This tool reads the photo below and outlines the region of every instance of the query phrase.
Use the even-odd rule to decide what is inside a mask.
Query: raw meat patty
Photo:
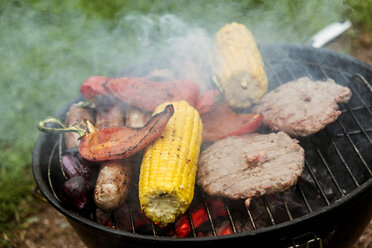
[[[264,118],[263,123],[274,130],[281,130],[289,134],[299,136],[304,136],[318,132],[320,130],[330,123],[336,120],[341,113],[338,109],[337,103],[347,102],[351,96],[351,92],[349,88],[336,84],[331,78],[324,82],[320,81],[315,82],[308,78],[304,77],[297,80],[289,82],[280,86],[274,90],[264,95],[256,107],[254,107],[253,112],[263,114]]]
[[[255,134],[239,136],[232,136],[218,141],[213,144],[202,152],[199,161],[197,176],[197,182],[207,194],[226,197],[234,199],[248,199],[265,194],[280,192],[284,191],[296,183],[304,168],[304,151],[296,139],[293,139],[283,132],[267,134]]]

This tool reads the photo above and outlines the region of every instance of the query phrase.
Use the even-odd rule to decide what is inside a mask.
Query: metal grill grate
[[[307,61],[300,60],[301,56],[291,54],[286,51],[270,53],[263,51],[264,60],[269,80],[270,90],[286,82],[305,76],[309,77],[315,80],[334,79],[337,83],[349,87],[353,94],[349,102],[340,106],[342,114],[337,120],[316,134],[300,139],[300,145],[305,149],[305,169],[297,185],[282,193],[265,196],[252,200],[250,208],[246,208],[243,201],[235,201],[227,199],[220,199],[223,203],[225,214],[223,218],[214,216],[214,210],[211,206],[212,197],[205,194],[200,188],[196,187],[194,200],[185,216],[190,225],[190,237],[197,237],[206,235],[215,236],[220,235],[220,228],[227,223],[232,233],[247,232],[291,221],[319,210],[340,200],[369,180],[372,176],[372,156],[370,152],[372,147],[371,135],[372,129],[372,89],[370,84],[363,75],[349,70],[341,65],[333,66],[328,63],[323,63],[322,58],[311,58]],[[157,236],[170,236],[177,233],[177,227],[173,224],[163,229],[152,223],[138,227],[139,205],[137,198],[137,189],[133,188],[126,205],[128,212],[129,232]],[[52,172],[58,165],[63,147],[62,135],[55,142],[48,160],[48,180],[55,197],[59,199],[56,193],[60,184],[53,182]],[[195,223],[194,211],[200,208],[204,208],[208,221],[203,225],[202,230]],[[263,128],[260,132],[270,132]]]

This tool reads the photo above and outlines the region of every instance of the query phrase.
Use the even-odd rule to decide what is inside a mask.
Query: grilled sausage
[[[93,122],[93,116],[91,112],[87,109],[83,107],[78,103],[74,103],[76,104],[72,104],[69,110],[66,115],[66,120],[65,122],[67,126],[69,126],[77,123],[82,120],[86,119],[92,122]],[[71,132],[66,132],[65,134],[64,132],[64,136],[66,147],[67,149],[71,148],[76,147],[80,144],[79,137],[80,137],[77,133]]]
[[[101,165],[96,184],[94,192],[94,201],[97,207],[106,212],[110,212],[118,208],[124,204],[127,195],[129,183],[129,179],[132,173],[131,166],[124,160],[114,160],[105,162]],[[96,126],[97,128],[102,129],[110,127],[120,126],[124,126],[124,117],[120,105],[114,105],[109,108],[97,109]]]
[[[102,107],[97,107],[96,125],[95,126],[99,129],[103,129],[111,127],[117,127],[124,126],[124,115],[120,104],[116,104],[114,105]]]
[[[149,112],[145,112],[138,108],[130,105],[127,109],[126,112],[126,125],[133,128],[138,128],[142,127],[148,122],[151,117],[151,113]]]
[[[133,172],[133,166],[135,159],[133,158],[127,158],[129,159],[107,161],[102,164],[99,172],[94,193],[94,200],[97,206],[102,210],[106,212],[111,212],[121,207],[125,201],[129,190],[130,182]],[[97,128],[105,128],[124,125],[123,113],[121,109],[120,105],[116,105],[107,110],[99,110],[97,114]],[[126,114],[126,118],[127,126],[134,127],[141,127],[145,125],[151,116],[151,115],[133,107],[128,107]]]
[[[132,175],[132,163],[128,160],[113,160],[105,162],[101,165],[94,192],[94,200],[97,207],[106,212],[110,212],[115,210],[119,208],[123,205],[125,201],[127,196],[130,183],[130,179]]]

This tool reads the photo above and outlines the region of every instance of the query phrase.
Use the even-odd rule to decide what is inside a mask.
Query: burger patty
[[[338,109],[337,103],[343,103],[348,101],[351,96],[351,92],[349,88],[336,84],[331,78],[324,82],[318,81],[315,82],[308,78],[304,77],[294,81],[292,81],[282,85],[263,96],[257,106],[254,107],[253,112],[257,113],[261,113],[264,117],[263,123],[274,130],[281,130],[289,134],[299,136],[304,136],[315,133],[322,129],[330,123],[335,121],[341,113]]]
[[[255,134],[239,136],[233,136],[217,141],[202,152],[200,156],[197,175],[197,182],[207,194],[237,199],[248,199],[265,194],[280,192],[284,191],[296,183],[304,168],[304,151],[296,139],[293,139],[283,132],[267,134]]]

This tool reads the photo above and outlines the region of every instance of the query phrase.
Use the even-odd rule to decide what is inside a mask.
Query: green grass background
[[[245,24],[252,32],[258,42],[278,42],[303,43],[314,33],[331,22],[351,18],[354,23],[365,29],[371,28],[371,12],[372,1],[352,1],[332,0],[292,1],[288,0],[266,1],[261,0],[239,1],[228,0],[216,1],[205,0],[201,1],[151,1],[139,0],[131,1],[67,0],[61,1],[43,0],[37,1],[30,0],[20,1],[0,0],[0,165],[0,233],[0,245],[5,243],[3,235],[18,226],[29,211],[28,206],[32,205],[31,191],[35,185],[33,181],[31,167],[32,149],[39,133],[36,128],[37,122],[48,115],[52,115],[67,101],[78,94],[81,83],[90,75],[113,75],[137,61],[139,57],[162,46],[163,42],[173,36],[181,36],[186,29],[200,28],[212,35],[224,24],[234,21]]]

